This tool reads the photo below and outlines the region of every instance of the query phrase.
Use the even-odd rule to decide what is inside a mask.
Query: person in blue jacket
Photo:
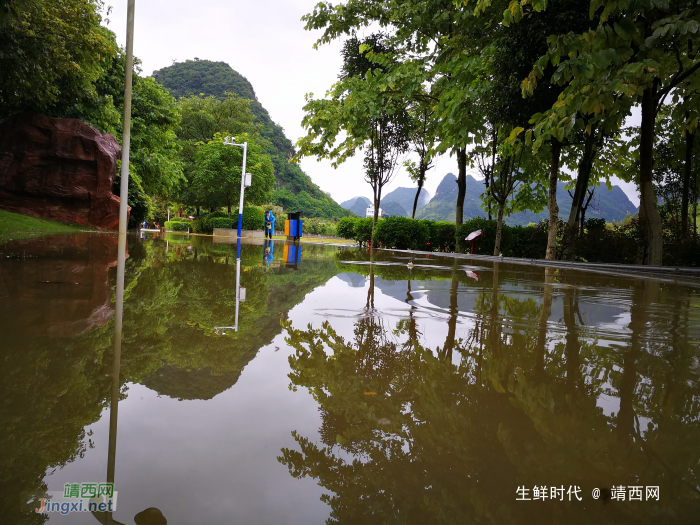
[[[274,234],[275,226],[275,222],[276,220],[274,216],[271,211],[265,211],[265,223],[264,225],[265,237],[271,239]]]

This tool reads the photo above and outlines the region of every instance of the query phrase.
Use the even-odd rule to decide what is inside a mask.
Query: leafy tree
[[[247,133],[255,136],[261,126],[254,124],[255,117],[251,110],[251,100],[243,98],[232,92],[226,92],[222,97],[208,96],[201,94],[178,98],[177,105],[182,117],[177,133],[179,139],[193,143],[208,141],[212,139],[216,133],[229,134],[235,136],[241,133]]]
[[[576,114],[591,115],[627,115],[633,103],[641,104],[642,121],[639,133],[639,162],[640,216],[646,228],[648,252],[644,258],[646,264],[661,265],[663,244],[661,223],[652,182],[655,120],[660,106],[673,89],[686,93],[693,92],[698,81],[700,36],[697,30],[700,23],[700,8],[697,4],[680,1],[654,2],[635,1],[620,3],[595,0],[591,3],[591,14],[597,14],[599,21],[596,28],[582,33],[557,36],[550,39],[550,49],[539,61],[523,85],[525,91],[531,90],[549,62],[557,67],[552,79],[567,86],[555,107],[540,119],[540,129],[550,129],[556,135],[561,136],[576,125]]]
[[[81,117],[91,109],[105,105],[103,111],[110,111],[109,100],[100,100],[96,85],[117,52],[117,47],[111,33],[100,25],[103,2],[99,0],[58,0],[50,1],[3,2],[0,10],[4,14],[0,20],[0,83],[0,119],[26,109],[51,115]]]
[[[297,142],[300,151],[296,158],[314,155],[320,158],[331,158],[335,167],[360,150],[364,150],[365,180],[372,186],[375,206],[373,225],[377,223],[383,187],[392,179],[398,164],[399,156],[406,152],[408,144],[409,123],[405,108],[393,98],[379,96],[373,82],[374,70],[384,71],[391,66],[391,50],[383,39],[383,35],[377,34],[369,37],[362,42],[353,37],[346,41],[343,48],[343,66],[339,81],[328,94],[328,98],[314,101],[308,94],[303,123],[309,132]],[[345,132],[346,138],[337,144],[340,133]]]
[[[224,138],[217,133],[214,139],[197,147],[192,183],[196,192],[204,202],[208,203],[212,206],[226,206],[230,217],[232,204],[239,199],[241,184],[243,148],[224,145]],[[274,186],[274,179],[272,163],[267,155],[263,153],[262,147],[249,139],[247,135],[243,134],[236,139],[242,143],[248,140],[246,166],[246,172],[252,173],[252,185],[245,191],[245,199],[248,204],[263,204],[268,202]]]
[[[180,123],[180,114],[173,99],[165,89],[152,78],[144,78],[136,76],[134,80],[132,104],[132,143],[133,151],[130,156],[130,160],[142,182],[143,188],[149,195],[168,196],[182,179],[182,167],[178,154],[180,147],[176,140],[176,130]]]
[[[411,161],[405,162],[405,166],[412,180],[417,183],[417,189],[410,218],[414,219],[420,194],[424,184],[427,171],[433,167],[431,158],[437,138],[437,119],[430,100],[419,99],[408,109],[408,113],[410,121],[409,142],[413,151],[417,154],[419,159],[417,164]]]

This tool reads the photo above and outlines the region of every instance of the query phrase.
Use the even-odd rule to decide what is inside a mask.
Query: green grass
[[[3,243],[12,240],[34,237],[52,234],[73,233],[90,229],[86,227],[74,225],[70,225],[46,219],[41,219],[0,210],[0,242]]]

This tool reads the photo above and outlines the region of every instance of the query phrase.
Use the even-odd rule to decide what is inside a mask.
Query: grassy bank
[[[41,219],[0,210],[0,244],[12,240],[13,240],[52,234],[70,233],[74,233],[90,228],[74,225],[69,225],[58,222],[45,219]]]

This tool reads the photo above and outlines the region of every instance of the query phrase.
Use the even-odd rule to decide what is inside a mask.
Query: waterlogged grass
[[[0,209],[0,242],[6,242],[13,240],[52,234],[71,233],[88,230],[85,226],[69,225],[59,222],[27,216],[6,211]]]

